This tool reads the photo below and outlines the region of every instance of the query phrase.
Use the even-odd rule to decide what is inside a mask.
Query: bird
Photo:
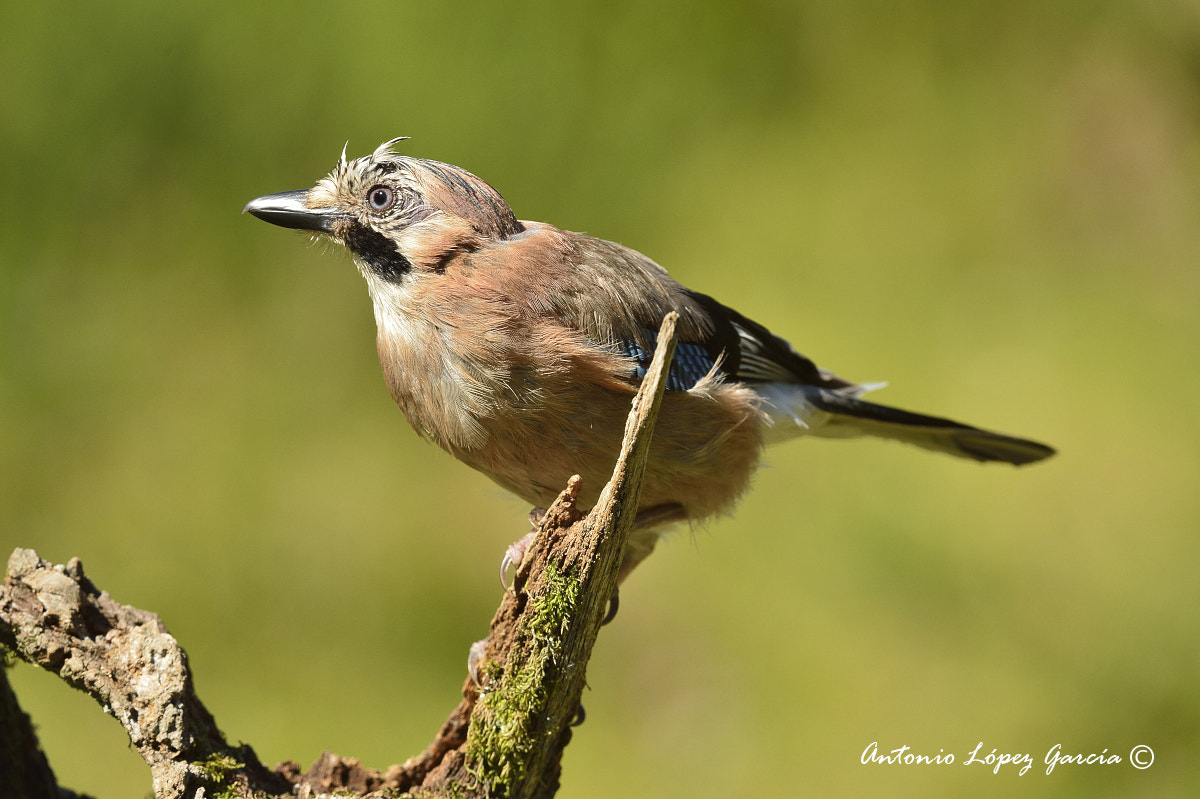
[[[373,305],[380,363],[391,396],[415,431],[535,508],[547,508],[573,475],[582,476],[581,509],[594,505],[616,461],[629,406],[653,355],[660,322],[669,311],[677,312],[679,337],[651,447],[638,512],[621,564],[620,581],[653,551],[663,532],[679,522],[698,523],[729,512],[747,489],[766,445],[804,436],[831,438],[876,436],[972,460],[1026,465],[1056,454],[1048,445],[862,399],[877,384],[851,382],[821,368],[763,325],[674,279],[649,257],[620,244],[538,222],[520,221],[497,189],[457,165],[399,154],[400,137],[383,143],[370,155],[348,160],[344,148],[332,171],[308,189],[269,194],[252,200],[242,210],[260,219],[344,246],[364,279]]]

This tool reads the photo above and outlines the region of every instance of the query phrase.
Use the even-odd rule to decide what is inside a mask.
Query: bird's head
[[[500,194],[479,178],[457,167],[435,161],[405,157],[391,150],[404,137],[385,142],[372,155],[348,161],[344,150],[333,171],[312,188],[262,196],[245,205],[244,211],[273,224],[323,234],[348,249],[367,278],[398,284],[421,272],[439,272],[452,255],[520,232],[524,229]]]

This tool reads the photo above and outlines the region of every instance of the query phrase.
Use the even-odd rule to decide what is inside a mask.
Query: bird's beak
[[[332,233],[332,224],[338,215],[338,211],[331,208],[310,208],[306,201],[308,190],[296,190],[262,196],[251,201],[244,207],[243,213],[249,213],[262,220],[287,228],[328,233]]]

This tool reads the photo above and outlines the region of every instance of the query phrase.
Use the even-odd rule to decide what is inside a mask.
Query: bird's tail
[[[1020,465],[1036,462],[1055,454],[1053,448],[1035,441],[992,432],[950,420],[911,412],[861,400],[838,391],[826,389],[810,389],[804,392],[806,402],[813,409],[808,415],[808,434],[826,437],[846,437],[866,434],[910,443],[923,448],[981,461],[997,461]]]

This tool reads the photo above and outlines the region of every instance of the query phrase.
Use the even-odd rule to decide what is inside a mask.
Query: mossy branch
[[[579,710],[586,669],[607,605],[615,590],[625,543],[633,526],[650,439],[665,385],[665,372],[675,349],[675,313],[664,319],[654,360],[633,403],[618,463],[595,508],[585,517],[575,506],[581,483],[576,476],[541,520],[536,536],[493,619],[476,681],[468,677],[461,701],[425,752],[383,772],[363,767],[357,760],[325,753],[305,774],[292,761],[267,770],[248,745],[230,746],[195,693],[185,653],[156,614],[114,602],[85,576],[78,558],[56,567],[26,548],[14,551],[0,593],[0,645],[87,693],[120,721],[150,767],[157,798],[319,795],[497,797],[544,799],[557,791],[561,757]],[[30,725],[0,672],[0,783],[12,799],[62,799],[73,794],[57,787]]]

